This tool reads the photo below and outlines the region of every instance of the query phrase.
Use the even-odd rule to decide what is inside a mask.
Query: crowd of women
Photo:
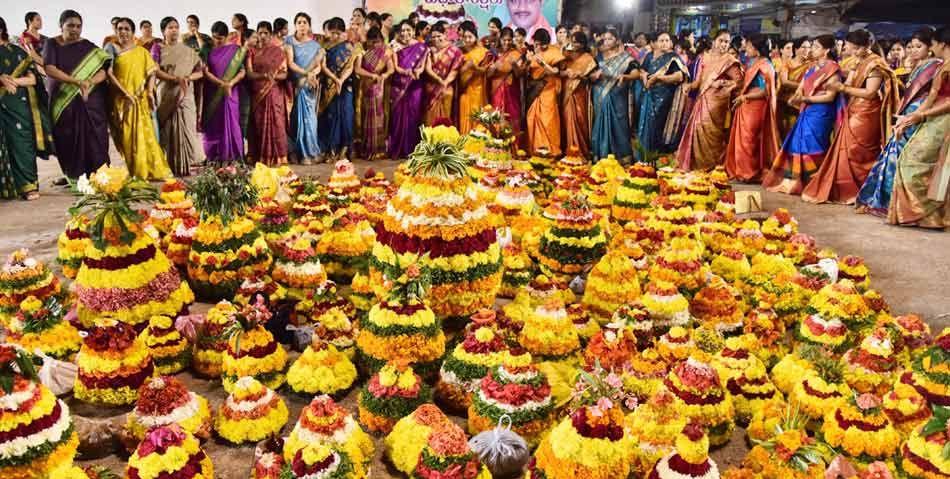
[[[548,30],[512,30],[493,18],[482,37],[473,22],[428,24],[413,16],[397,24],[391,15],[355,9],[349,25],[334,17],[315,30],[307,13],[251,25],[244,15],[235,13],[230,26],[216,21],[206,36],[194,14],[181,25],[175,17],[162,18],[156,38],[150,22],[119,18],[112,18],[113,33],[98,46],[82,37],[82,16],[69,9],[59,17],[60,34],[49,39],[40,34],[43,19],[34,12],[26,14],[26,30],[14,39],[0,18],[0,132],[0,196],[37,197],[36,158],[55,153],[67,181],[92,172],[108,159],[109,135],[134,176],[151,180],[188,175],[196,165],[238,161],[305,164],[339,158],[405,158],[418,142],[420,124],[452,123],[464,133],[475,127],[470,113],[488,104],[507,114],[519,148],[533,154],[584,156],[596,161],[612,154],[622,162],[670,160],[683,170],[706,170],[722,165],[736,181],[760,182],[769,190],[799,195],[806,201],[857,204],[859,211],[881,215],[891,223],[941,228],[948,225],[946,202],[950,171],[945,147],[950,115],[950,29],[923,29],[886,56],[866,30],[851,31],[842,42],[829,35],[775,42],[760,34],[736,39],[726,30],[699,39],[692,34],[636,34],[626,46],[615,29],[561,24],[552,38]]]

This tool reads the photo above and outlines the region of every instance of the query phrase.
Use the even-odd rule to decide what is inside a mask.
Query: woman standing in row
[[[213,49],[209,52],[205,75],[203,121],[204,147],[207,160],[218,164],[244,160],[244,144],[240,121],[241,116],[239,92],[241,80],[246,76],[244,65],[246,49],[228,41],[228,30],[226,24],[219,21],[212,25],[212,35]]]
[[[477,123],[470,118],[473,113],[488,103],[486,88],[486,72],[493,59],[493,55],[479,41],[476,26],[472,21],[464,21],[459,28],[463,44],[464,60],[460,69],[459,80],[458,123],[460,133],[466,134],[474,128]]]
[[[807,38],[803,37],[793,41],[794,56],[785,62],[779,73],[779,92],[779,106],[781,113],[781,133],[783,137],[789,133],[798,116],[798,108],[790,105],[789,101],[797,90],[805,73],[813,64],[811,57],[811,43]]]
[[[427,104],[424,115],[424,124],[432,125],[442,118],[451,119],[455,94],[454,83],[463,61],[463,52],[449,42],[445,35],[445,29],[443,25],[437,24],[432,27],[430,34],[431,46],[426,67],[427,79],[425,85],[425,100]]]
[[[272,35],[273,31],[270,22],[264,21],[258,23],[257,28],[259,47],[249,51],[245,66],[248,78],[251,82],[251,108],[252,134],[248,141],[248,156],[250,162],[260,162],[269,166],[286,164],[288,160],[287,123],[286,101],[282,86],[287,77],[287,59],[281,43],[274,43]]]
[[[360,111],[362,118],[361,124],[363,129],[360,155],[367,160],[382,159],[386,153],[387,126],[385,83],[394,71],[392,55],[385,41],[381,30],[377,27],[372,27],[367,33],[366,49],[356,57],[354,62],[356,73],[360,78],[359,84],[362,91],[362,107]]]
[[[290,115],[290,150],[304,166],[313,164],[321,154],[321,149],[318,135],[320,95],[320,81],[319,76],[324,67],[325,55],[321,44],[313,39],[310,15],[300,12],[295,15],[294,20],[295,34],[286,38],[285,53],[287,66],[290,71],[294,89],[293,105]]]
[[[527,54],[529,65],[526,98],[527,109],[526,126],[530,151],[547,150],[552,157],[561,156],[561,125],[559,107],[561,83],[559,76],[559,65],[565,58],[558,47],[550,44],[551,39],[548,31],[544,29],[537,29],[532,37],[534,41],[534,51]]]
[[[746,61],[744,78],[734,102],[735,113],[726,150],[725,167],[730,178],[746,182],[757,181],[778,152],[780,143],[778,126],[776,72],[767,56],[769,49],[768,38],[760,34],[754,34],[747,39],[745,45]]]
[[[419,128],[422,122],[422,109],[424,85],[423,77],[428,55],[428,49],[424,42],[415,39],[415,30],[409,22],[403,21],[398,28],[396,58],[390,91],[391,121],[388,142],[388,156],[392,159],[406,159],[420,140]]]
[[[160,143],[165,153],[172,172],[177,176],[188,176],[192,165],[199,164],[203,156],[200,140],[197,133],[197,106],[195,101],[194,84],[203,77],[203,64],[197,52],[180,41],[179,21],[172,17],[166,17],[159,23],[165,39],[153,47],[153,56],[157,57],[159,68],[156,73],[160,81],[157,88]]]
[[[857,203],[859,212],[866,212],[879,216],[886,217],[893,189],[897,161],[903,149],[920,124],[914,124],[902,129],[895,128],[888,142],[879,155],[858,195]],[[933,39],[933,31],[928,27],[915,32],[907,47],[908,54],[917,65],[908,77],[908,84],[901,104],[898,108],[898,114],[903,117],[910,115],[920,108],[928,96],[934,79],[943,64],[943,59],[930,56]]]
[[[495,109],[504,113],[512,129],[514,139],[520,139],[523,131],[521,119],[521,92],[522,54],[514,45],[514,33],[510,27],[501,28],[499,36],[499,53],[488,70],[491,104]]]
[[[343,19],[336,17],[328,21],[327,28],[330,38],[326,48],[323,89],[320,104],[320,117],[318,123],[318,130],[321,143],[321,149],[335,157],[345,157],[348,149],[352,146],[355,120],[353,78],[354,48],[344,37],[346,28]]]
[[[162,180],[173,176],[157,139],[153,120],[152,95],[156,73],[158,66],[148,51],[136,44],[133,37],[135,29],[134,22],[127,18],[120,18],[116,27],[118,37],[117,54],[109,73],[113,88],[111,97],[112,109],[110,117],[113,139],[117,149],[123,157],[132,176],[147,180]]]
[[[641,96],[637,133],[642,149],[649,154],[670,152],[677,145],[678,126],[682,118],[685,93],[679,85],[688,80],[687,67],[673,51],[671,36],[667,33],[662,33],[657,36],[656,48],[647,54],[646,61],[641,67],[640,77],[644,82],[644,91]],[[646,161],[643,157],[639,161]]]
[[[591,153],[591,133],[590,110],[591,91],[589,77],[597,68],[597,63],[593,56],[588,52],[588,43],[586,35],[582,32],[576,32],[570,36],[565,52],[567,59],[561,72],[563,86],[561,109],[565,135],[565,150],[570,154],[577,154],[587,159]]]
[[[593,129],[591,134],[592,152],[595,163],[611,154],[623,163],[631,162],[632,156],[631,139],[628,110],[629,83],[639,77],[638,63],[620,44],[616,31],[608,30],[602,37],[602,46],[597,58],[598,71],[591,76],[594,83],[591,95],[594,113]]]

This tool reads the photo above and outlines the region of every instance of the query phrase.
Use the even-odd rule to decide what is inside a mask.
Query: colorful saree
[[[13,199],[39,189],[36,156],[46,157],[52,147],[52,139],[49,133],[49,118],[46,111],[45,90],[40,83],[38,86],[20,87],[12,94],[0,89],[0,199]],[[40,77],[33,65],[31,57],[23,50],[8,43],[0,48],[0,74],[9,75],[15,79],[31,73],[40,82]]]
[[[528,107],[526,118],[526,126],[528,137],[529,151],[533,153],[545,148],[551,156],[557,157],[561,155],[561,130],[559,106],[559,96],[561,84],[560,77],[554,74],[550,74],[536,61],[531,61],[526,91],[526,103]],[[544,61],[548,65],[555,67],[565,59],[560,49],[554,45],[550,45],[542,52],[536,52]]]
[[[677,152],[678,168],[682,170],[710,170],[723,162],[729,135],[726,124],[730,110],[732,95],[729,89],[713,87],[718,80],[741,82],[741,70],[738,60],[730,55],[711,56],[707,53],[704,57],[697,72],[700,83],[696,98],[686,123]]]
[[[803,104],[795,124],[784,141],[781,150],[763,179],[763,186],[770,191],[791,194],[799,194],[815,173],[828,148],[835,124],[838,106],[836,101],[828,103],[813,103]],[[800,86],[804,95],[811,96],[824,89],[829,80],[840,75],[841,70],[837,63],[829,60],[823,65],[814,64],[806,73]]]
[[[486,77],[485,72],[477,72],[473,68],[460,73],[459,81],[458,121],[460,133],[466,134],[477,125],[471,118],[471,114],[487,104]],[[479,43],[468,52],[463,55],[464,61],[470,61],[475,66],[483,67],[493,61],[493,54]]]
[[[500,54],[495,60],[495,76],[489,78],[491,94],[491,103],[494,108],[505,113],[515,138],[519,138],[522,132],[521,111],[521,80],[515,76],[514,66],[522,57],[521,52],[513,48],[508,51]]]
[[[392,159],[400,159],[408,157],[420,140],[420,126],[422,122],[422,105],[424,89],[424,79],[415,79],[409,75],[404,75],[397,72],[391,78],[391,123],[388,141],[388,156]],[[424,42],[415,42],[410,45],[403,47],[396,52],[396,60],[400,68],[406,70],[419,70],[424,64],[428,50]]]
[[[377,159],[385,156],[386,150],[387,127],[385,109],[385,89],[383,83],[363,78],[360,82],[360,87],[362,91],[362,107],[360,113],[362,117],[361,125],[362,129],[362,141],[360,151],[361,156],[366,159]],[[373,74],[383,74],[387,69],[388,47],[383,44],[362,53],[361,68]]]
[[[907,128],[899,134],[892,134],[875,163],[872,167],[858,195],[856,203],[866,211],[873,214],[886,217],[893,189],[897,163],[901,152],[921,124],[915,124]],[[920,63],[910,75],[908,79],[908,85],[901,104],[898,108],[898,114],[904,116],[912,113],[917,110],[926,99],[935,76],[943,64],[942,60],[931,58]]]
[[[320,143],[318,135],[320,95],[320,88],[309,85],[305,78],[296,73],[292,73],[291,78],[295,87],[295,92],[290,117],[290,148],[298,157],[311,159],[319,156],[321,152]],[[292,49],[294,63],[308,71],[313,70],[321,60],[323,48],[316,40],[308,40],[300,43],[292,35],[287,37],[286,42]]]
[[[320,115],[318,123],[318,128],[321,150],[335,153],[351,146],[353,141],[354,126],[354,105],[353,74],[349,76],[343,83],[342,88],[335,82],[324,77],[323,91],[320,100]],[[326,49],[326,66],[338,77],[345,73],[352,71],[354,58],[353,53],[353,46],[347,42],[340,42]]]
[[[872,53],[858,64],[847,86],[863,87],[871,76],[882,77],[882,85],[873,99],[850,97],[832,144],[816,175],[806,186],[802,192],[802,200],[813,203],[833,202],[853,205],[862,186],[891,132],[892,119],[898,105],[897,79],[883,58]]]
[[[228,96],[225,91],[209,81],[204,85],[205,97],[203,116],[204,149],[207,160],[219,163],[244,160],[244,142],[240,122],[240,106],[239,93],[240,85],[236,85]],[[226,44],[209,51],[207,68],[216,77],[223,80],[232,80],[243,70],[246,49],[232,44]]]
[[[172,176],[164,153],[157,139],[149,100],[148,79],[158,68],[150,53],[142,47],[136,46],[117,54],[112,69],[115,78],[124,90],[133,96],[135,100],[129,100],[116,88],[112,88],[110,120],[112,135],[116,148],[123,157],[132,176],[147,180],[161,180]]]
[[[444,86],[438,81],[432,78],[426,78],[425,85],[425,94],[426,108],[424,114],[424,124],[431,125],[440,118],[452,119],[452,112],[454,96],[454,83]],[[430,50],[431,69],[441,78],[446,78],[451,72],[459,69],[463,61],[463,52],[452,44],[440,51]]]
[[[248,155],[251,162],[260,162],[270,166],[286,164],[288,151],[286,103],[283,89],[280,80],[258,79],[251,81],[251,118],[253,127],[248,142]],[[251,65],[255,73],[276,74],[286,70],[286,56],[282,47],[272,43],[250,52]]]
[[[590,82],[586,77],[598,67],[597,63],[593,56],[585,52],[570,60],[564,66],[565,70],[576,73],[580,78],[564,78],[561,110],[565,136],[565,151],[570,152],[575,151],[584,158],[589,158],[591,153],[591,127],[590,114],[591,93]],[[630,137],[628,128],[628,144]]]
[[[651,51],[641,68],[649,75],[664,74],[683,73],[684,81],[678,85],[666,83],[656,83],[650,88],[643,91],[640,104],[637,129],[637,134],[642,150],[652,153],[670,153],[678,143],[678,132],[684,111],[684,106],[687,95],[683,87],[688,79],[688,68],[674,52],[668,52],[656,58]],[[643,157],[639,161],[646,161]]]
[[[621,162],[626,163],[632,159],[631,136],[628,111],[629,84],[621,80],[621,76],[638,67],[636,60],[625,51],[607,59],[600,53],[597,58],[597,63],[602,73],[601,77],[593,86],[591,96],[593,107],[594,119],[591,137],[591,148],[595,162],[612,154]]]
[[[725,168],[730,178],[746,182],[757,180],[778,152],[780,143],[778,127],[778,115],[776,74],[769,60],[763,57],[758,57],[745,70],[744,78],[738,94],[746,94],[755,89],[765,90],[765,98],[745,101],[736,108],[725,156]]]
[[[172,171],[177,176],[187,176],[190,172],[190,166],[200,163],[203,153],[197,133],[197,109],[194,92],[194,82],[188,82],[188,91],[182,92],[178,82],[170,81],[160,81],[157,89],[159,102],[157,112],[159,124],[160,142]],[[202,64],[200,57],[193,49],[182,43],[173,45],[157,44],[159,56],[158,64],[162,71],[177,77],[190,75],[201,68]]]
[[[66,178],[76,179],[84,174],[92,174],[103,164],[108,163],[109,147],[108,115],[106,94],[107,86],[99,85],[92,89],[87,99],[83,100],[79,87],[73,84],[65,84],[47,76],[53,137],[60,166]],[[75,78],[89,81],[111,61],[111,57],[104,51],[85,39],[61,46],[57,38],[50,38],[44,48],[44,64],[53,66]]]
[[[788,102],[796,90],[782,87],[780,91],[779,100],[779,106],[781,110],[781,132],[782,138],[790,132],[796,121],[799,113],[799,109],[788,104]],[[809,60],[797,66],[791,66],[791,64],[786,66],[786,74],[789,81],[800,83],[804,75],[814,63]]]

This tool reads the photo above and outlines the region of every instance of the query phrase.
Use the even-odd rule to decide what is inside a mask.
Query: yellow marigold
[[[42,301],[41,301],[33,295],[28,295],[20,304],[20,309],[27,313],[34,313],[40,309],[43,305]]]
[[[102,165],[89,179],[90,184],[101,193],[109,195],[113,195],[119,191],[129,176],[129,172],[126,168],[118,167],[113,167],[106,165]]]

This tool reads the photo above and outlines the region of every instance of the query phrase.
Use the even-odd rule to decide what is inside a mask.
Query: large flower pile
[[[389,362],[372,376],[361,391],[358,400],[359,421],[369,431],[386,434],[390,432],[397,421],[406,416],[424,403],[431,402],[432,396],[432,390],[414,370],[403,362]]]
[[[143,440],[149,430],[159,427],[176,424],[189,434],[206,439],[210,437],[211,427],[211,414],[207,399],[193,392],[188,391],[181,381],[171,376],[158,376],[147,381],[140,389],[135,408],[128,414],[126,427],[130,434],[137,441]]]
[[[543,273],[552,276],[569,279],[584,272],[605,253],[607,240],[605,233],[599,222],[599,215],[595,214],[586,200],[581,196],[574,196],[555,202],[549,206],[545,213],[552,222],[541,238],[538,259]]]
[[[626,304],[637,300],[641,294],[636,263],[620,248],[609,251],[598,261],[588,276],[582,302],[595,320],[602,325],[607,323],[618,308]]]
[[[125,323],[112,321],[89,329],[76,359],[78,371],[74,386],[74,398],[85,402],[110,405],[124,405],[134,403],[138,397],[139,389],[154,372],[154,366],[144,339],[138,335],[133,327]]]
[[[198,440],[192,435],[176,424],[159,427],[149,431],[145,438],[138,446],[130,458],[126,470],[126,477],[130,478],[151,479],[160,479],[168,477],[178,477],[192,479],[214,479],[214,469],[210,458],[200,447]]]

